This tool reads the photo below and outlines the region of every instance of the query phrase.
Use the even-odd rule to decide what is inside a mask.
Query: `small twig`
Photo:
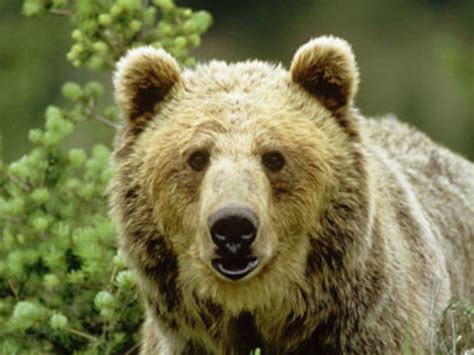
[[[117,266],[114,266],[114,267],[111,274],[111,278],[109,282],[112,284],[113,284],[116,275],[118,270]]]
[[[83,332],[69,327],[65,327],[64,330],[76,335],[87,339],[91,341],[96,341],[97,339],[93,336]]]
[[[97,113],[93,113],[92,116],[94,119],[106,125],[115,129],[119,129],[119,125],[101,115]]]
[[[132,348],[131,348],[128,350],[127,351],[124,355],[128,355],[133,353],[140,345],[140,343],[135,344]]]
[[[115,320],[110,320],[105,322],[103,326],[101,338],[106,342],[108,334],[111,329],[112,329],[116,322],[116,318]],[[118,270],[117,266],[114,266],[111,277],[110,281],[110,285],[106,288],[111,292],[114,292],[112,291],[113,283],[114,281]],[[114,298],[119,296],[121,290],[119,289],[118,288],[114,294]],[[107,355],[111,352],[107,351],[105,355]]]
[[[70,15],[74,12],[73,11],[72,9],[53,9],[53,8],[48,10],[50,13],[60,15]]]
[[[120,126],[112,121],[103,116],[95,111],[96,105],[95,99],[91,99],[85,111],[85,112],[89,117],[98,121],[106,125],[115,129],[118,129]]]
[[[456,334],[455,323],[453,313],[455,312],[451,311],[449,312],[450,316],[451,323],[452,341],[452,354],[456,354]]]
[[[18,291],[15,286],[11,280],[8,280],[7,282],[15,297],[16,301],[20,301],[20,299]]]
[[[138,34],[139,39],[143,41],[146,35],[146,27],[148,26],[142,26],[142,27],[140,30],[139,36]],[[143,0],[142,6],[143,8],[143,12],[146,11],[146,10],[149,5],[149,0]]]
[[[434,319],[434,312],[436,301],[439,291],[438,283],[436,278],[434,278],[431,287],[430,307],[429,324],[429,334],[430,348],[430,352],[431,354],[435,354],[435,332],[436,334],[435,325],[436,323]]]
[[[11,197],[12,195],[12,193],[4,186],[0,186],[1,191],[2,190],[1,192],[5,195],[7,195]]]
[[[7,177],[22,189],[27,192],[29,192],[31,191],[28,185],[22,181],[12,174],[8,172],[6,173]]]
[[[18,224],[24,226],[24,222],[17,218],[2,216],[0,216],[0,218],[7,222],[12,223]]]

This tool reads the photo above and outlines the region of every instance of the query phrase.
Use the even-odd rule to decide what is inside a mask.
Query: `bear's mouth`
[[[227,278],[233,280],[239,280],[247,275],[256,268],[259,264],[259,259],[255,257],[226,257],[224,258],[216,258],[212,260],[212,266],[221,274]]]

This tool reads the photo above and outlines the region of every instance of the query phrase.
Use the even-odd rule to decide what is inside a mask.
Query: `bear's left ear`
[[[324,106],[337,115],[346,111],[351,104],[358,87],[359,75],[355,59],[350,46],[345,40],[336,37],[328,36],[323,36],[311,40],[299,48],[293,58],[290,71],[293,81],[299,84],[321,101]]]
[[[151,47],[139,47],[131,50],[123,57],[118,61],[114,79],[115,97],[118,105],[128,122],[134,125],[142,125],[152,118],[157,104],[161,102],[180,78],[180,70],[179,66],[174,58],[164,50]]]

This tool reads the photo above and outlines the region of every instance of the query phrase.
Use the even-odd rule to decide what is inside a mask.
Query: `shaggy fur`
[[[148,315],[143,330],[142,354],[246,354],[257,346],[266,354],[399,354],[406,339],[414,351],[430,350],[435,344],[435,330],[443,310],[452,297],[473,300],[474,164],[435,144],[424,135],[390,117],[379,121],[364,119],[352,105],[359,77],[352,50],[345,41],[328,36],[310,41],[296,52],[289,72],[281,67],[258,61],[230,64],[216,61],[180,72],[173,58],[162,51],[134,49],[119,63],[115,79],[117,101],[126,120],[116,142],[115,158],[118,169],[110,189],[113,213],[122,226],[121,247],[136,272]],[[226,280],[209,265],[215,252],[206,220],[218,208],[230,202],[245,204],[259,216],[260,226],[252,251],[261,261],[257,269],[239,282]],[[261,155],[277,149],[287,162],[281,171],[274,172],[263,167]],[[206,150],[211,158],[205,170],[193,171],[187,163],[191,153]]]

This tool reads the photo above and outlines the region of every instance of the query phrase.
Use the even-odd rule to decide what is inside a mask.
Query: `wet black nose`
[[[242,206],[233,205],[219,209],[209,217],[209,226],[212,239],[218,248],[219,254],[237,255],[249,252],[249,247],[256,237],[259,222],[257,215],[249,208]]]

